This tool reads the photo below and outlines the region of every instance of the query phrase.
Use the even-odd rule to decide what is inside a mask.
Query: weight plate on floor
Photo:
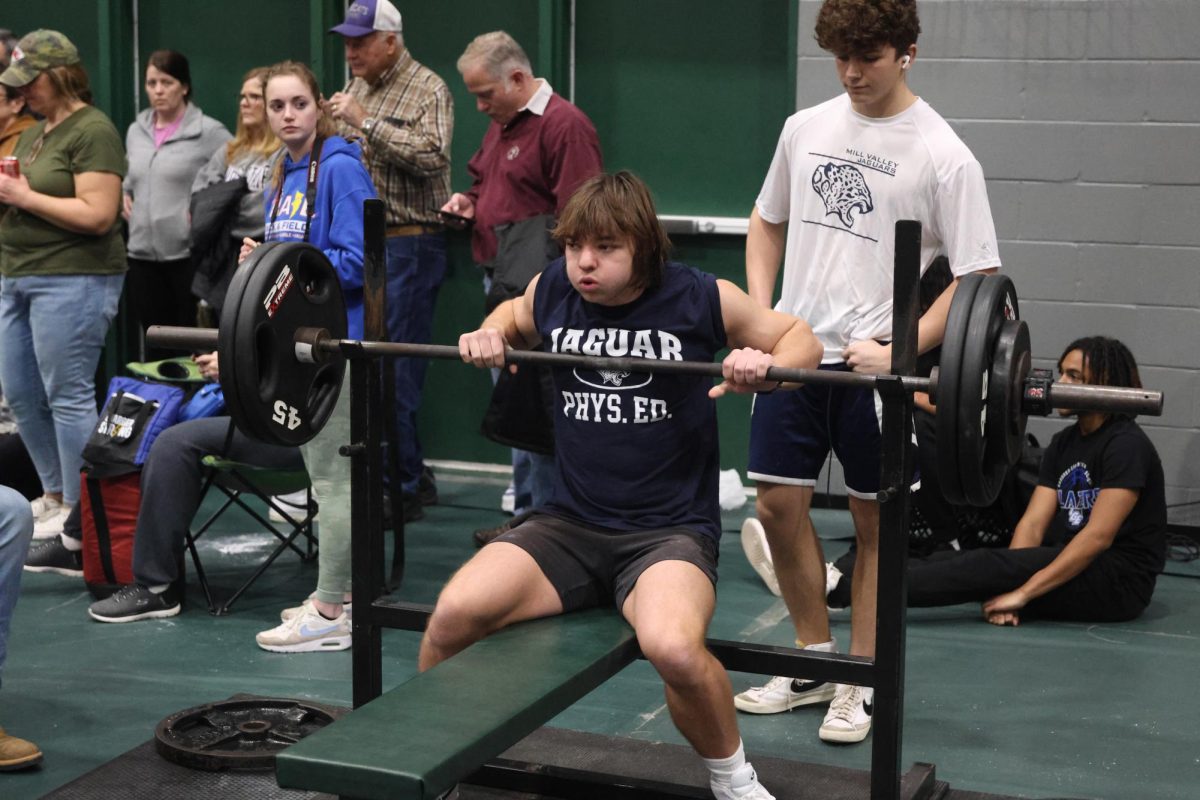
[[[1022,407],[1024,382],[1031,368],[1031,346],[1027,323],[1019,320],[1006,320],[1002,325],[994,350],[988,402],[987,450],[989,459],[1004,460],[1005,471],[1019,460],[1023,450],[1027,417]]]
[[[244,700],[229,700],[187,709],[168,716],[159,723],[155,732],[156,751],[164,758],[182,766],[207,771],[272,769],[278,752],[334,721],[338,715],[331,709],[291,699],[256,698]]]
[[[321,250],[305,243],[267,243],[257,248],[237,270],[228,290],[219,325],[220,380],[229,413],[243,433],[264,442],[294,447],[311,440],[326,423],[335,406],[345,370],[345,358],[336,353],[315,364],[296,359],[294,334],[298,327],[326,328],[336,340],[347,337],[346,310],[336,272]]]
[[[944,496],[949,503],[961,505],[965,502],[958,464],[959,446],[958,401],[963,351],[972,304],[984,277],[978,273],[970,273],[959,279],[948,314],[939,361],[936,395],[933,400],[936,406],[936,448],[938,476]]]
[[[998,435],[992,435],[1002,446],[988,451],[988,428],[1005,427],[1005,420],[992,418],[987,412],[1007,403],[1002,399],[994,405],[988,401],[992,394],[1006,395],[1008,387],[991,385],[993,358],[1003,322],[1017,319],[1019,311],[1015,289],[1010,278],[992,273],[984,278],[972,302],[962,354],[957,412],[959,432],[958,471],[965,501],[974,506],[989,506],[999,493],[1009,463],[1007,447]]]

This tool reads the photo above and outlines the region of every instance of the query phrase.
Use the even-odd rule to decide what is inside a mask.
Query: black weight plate
[[[948,502],[959,505],[965,503],[958,465],[959,445],[958,402],[963,350],[971,308],[983,277],[978,273],[970,273],[960,278],[948,313],[939,362],[936,395],[933,399],[936,406],[936,448],[938,476],[942,491]]]
[[[156,727],[155,744],[157,752],[166,759],[181,766],[208,771],[236,770],[241,771],[273,769],[276,753],[334,721],[335,715],[328,709],[291,699],[257,698],[250,700],[231,700],[190,708],[165,717]]]
[[[1004,392],[1005,387],[990,386],[993,355],[1002,324],[1018,313],[1016,293],[1011,280],[1001,274],[985,276],[975,296],[968,319],[967,334],[964,343],[959,381],[958,410],[959,444],[958,465],[964,500],[973,506],[989,506],[999,493],[1008,462],[1006,449],[989,453],[987,430],[996,423],[988,418],[989,398],[992,391]]]
[[[218,345],[219,361],[232,365],[240,355],[242,347],[235,334],[238,329],[238,317],[243,309],[240,299],[246,297],[248,280],[254,275],[256,264],[281,243],[269,242],[261,245],[239,264],[231,280],[218,323]],[[241,388],[232,369],[220,369],[219,378],[227,410],[236,425],[246,434],[252,436],[257,435],[247,427],[247,421],[253,419],[254,414],[244,410]]]
[[[1025,439],[1027,417],[1022,408],[1024,381],[1031,367],[1031,347],[1028,326],[1021,320],[1005,320],[998,336],[993,355],[991,377],[989,381],[987,441],[987,459],[995,470],[1002,464],[1005,473],[1021,456]]]
[[[321,251],[303,243],[280,243],[259,247],[238,270],[231,285],[220,323],[221,382],[233,386],[232,399],[225,389],[227,406],[236,424],[249,435],[265,442],[295,447],[312,439],[332,414],[345,370],[345,360],[337,354],[318,364],[302,362],[295,357],[294,333],[299,326],[326,328],[334,338],[345,338],[347,330],[345,306],[335,270]]]

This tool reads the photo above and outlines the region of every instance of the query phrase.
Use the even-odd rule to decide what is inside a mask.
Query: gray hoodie
[[[153,109],[141,111],[127,131],[126,146],[130,169],[124,181],[124,192],[132,197],[132,210],[129,222],[128,256],[132,258],[150,261],[168,261],[188,258],[189,202],[193,180],[217,148],[233,137],[220,122],[204,115],[198,106],[189,103],[179,128],[156,150],[154,144]]]

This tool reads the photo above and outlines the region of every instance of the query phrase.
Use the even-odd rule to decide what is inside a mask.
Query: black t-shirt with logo
[[[1066,542],[1087,525],[1093,505],[1101,490],[1121,488],[1139,491],[1138,500],[1118,531],[1106,558],[1119,560],[1136,571],[1155,575],[1161,572],[1165,564],[1167,522],[1163,471],[1160,459],[1153,445],[1140,427],[1132,420],[1109,418],[1100,428],[1085,436],[1075,424],[1054,435],[1044,454],[1039,483],[1057,491],[1058,510],[1045,538],[1046,543]]]

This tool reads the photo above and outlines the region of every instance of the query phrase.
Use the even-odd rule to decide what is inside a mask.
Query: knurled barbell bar
[[[146,341],[156,347],[219,351],[220,380],[228,409],[239,429],[263,441],[294,447],[312,439],[331,416],[341,386],[347,358],[398,357],[461,359],[457,346],[348,340],[345,307],[334,269],[318,249],[302,243],[270,243],[260,247],[239,267],[228,290],[218,330],[159,326],[149,327]],[[995,499],[1007,470],[1019,454],[1029,408],[1024,400],[1031,355],[1027,325],[1016,318],[1016,296],[1009,279],[999,276],[967,275],[961,281],[950,310],[940,366],[931,377],[901,377],[905,391],[929,393],[938,406],[937,444],[940,477],[951,501],[987,505]],[[517,350],[505,356],[512,363],[597,371],[688,374],[721,378],[721,364]],[[1149,390],[1053,383],[1037,407],[1044,414],[1051,408],[1158,415],[1162,412],[1163,394]],[[767,380],[876,388],[881,377],[847,372],[770,367]]]

